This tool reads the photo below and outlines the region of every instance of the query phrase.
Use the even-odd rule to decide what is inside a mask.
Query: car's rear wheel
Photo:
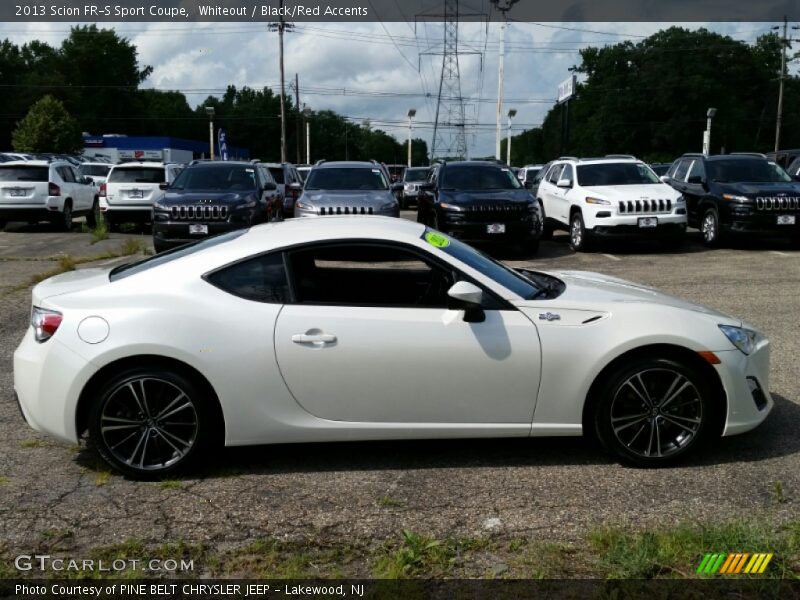
[[[577,252],[584,252],[590,249],[590,243],[589,234],[586,230],[581,212],[577,211],[571,216],[570,227],[570,245],[573,250]]]
[[[185,375],[158,367],[144,367],[128,370],[112,377],[99,388],[89,414],[89,438],[99,454],[110,466],[128,476],[140,479],[156,478],[185,469],[208,447],[213,437],[211,412],[202,388]]]
[[[71,200],[66,200],[62,212],[55,215],[53,223],[56,227],[64,231],[71,231],[73,222],[72,205]]]
[[[706,210],[701,221],[701,231],[703,238],[703,243],[709,247],[718,247],[722,242],[722,234],[718,211],[712,207]]]
[[[553,234],[554,230],[551,224],[547,220],[543,204],[541,200],[539,200],[541,218],[542,220],[542,228],[539,240],[548,240],[552,239]]]
[[[713,393],[706,379],[694,367],[677,360],[653,357],[637,360],[623,366],[607,377],[601,388],[595,413],[595,431],[602,445],[624,462],[635,466],[654,467],[668,465],[682,458],[711,435],[716,417]]]

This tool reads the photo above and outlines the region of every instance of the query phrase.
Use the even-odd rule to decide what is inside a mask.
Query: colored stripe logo
[[[772,553],[706,553],[697,569],[696,573],[701,574],[760,574],[764,572],[775,554]]]

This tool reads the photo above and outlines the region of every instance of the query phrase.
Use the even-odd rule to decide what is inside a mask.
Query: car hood
[[[318,207],[325,206],[369,206],[376,207],[396,200],[390,190],[378,191],[319,191],[313,190],[311,191],[304,191],[302,195],[302,201]]]
[[[481,204],[497,202],[527,203],[533,199],[529,191],[524,189],[512,190],[499,190],[463,191],[452,191],[444,190],[440,191],[439,199],[444,202],[462,205]]]
[[[566,303],[575,307],[584,307],[597,308],[602,305],[608,307],[617,304],[656,304],[704,314],[718,318],[720,323],[741,326],[741,321],[714,309],[661,292],[651,287],[595,272],[575,271],[548,271],[548,273],[562,280],[566,285],[565,291],[555,299],[547,301],[556,304]],[[522,301],[522,305],[531,305],[535,302],[537,307],[541,308],[541,301]]]
[[[800,185],[787,182],[773,183],[726,183],[714,182],[719,189],[720,193],[726,193],[734,195],[755,196],[765,195],[766,196],[772,196],[782,194],[793,197],[800,196]]]
[[[659,199],[675,199],[679,197],[681,193],[666,184],[662,183],[654,183],[652,184],[622,185],[618,186],[598,186],[584,187],[583,190],[587,196],[594,194],[600,196],[604,199],[613,200]]]
[[[159,204],[170,206],[175,206],[205,204],[225,204],[234,205],[246,200],[251,200],[256,191],[246,191],[228,192],[210,191],[208,192],[168,192]]]

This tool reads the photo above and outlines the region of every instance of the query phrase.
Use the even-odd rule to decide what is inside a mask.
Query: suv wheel
[[[542,201],[538,200],[540,208],[540,213],[542,221],[541,229],[540,240],[548,240],[552,239],[553,233],[553,229],[552,225],[548,222]]]
[[[63,211],[59,213],[54,222],[57,227],[65,231],[71,231],[73,218],[72,211],[72,205],[71,200],[65,200]]]
[[[583,219],[580,211],[576,211],[572,216],[570,226],[570,245],[573,250],[577,252],[584,252],[589,250],[590,246],[589,234],[585,228]]]
[[[706,210],[701,221],[701,231],[704,244],[709,247],[715,247],[720,245],[722,236],[719,221],[718,211],[713,207]]]
[[[89,228],[96,228],[100,221],[101,220],[99,206],[99,201],[96,197],[93,202],[92,207],[90,211],[86,216],[86,223]]]

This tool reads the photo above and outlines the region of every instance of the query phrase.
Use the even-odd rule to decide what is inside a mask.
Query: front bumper
[[[789,211],[751,212],[743,212],[748,209],[731,208],[726,217],[721,218],[723,230],[728,233],[735,234],[764,235],[770,236],[783,235],[794,237],[800,236],[800,213]],[[793,215],[795,219],[795,225],[778,225],[778,215]]]
[[[504,220],[502,215],[498,215],[495,219],[469,220],[460,213],[450,212],[440,212],[438,223],[441,230],[451,236],[462,241],[473,242],[519,243],[538,239],[541,233],[541,221],[534,212],[516,220]],[[489,227],[497,224],[504,225],[505,231],[501,233],[488,233]]]
[[[740,434],[753,429],[764,421],[774,406],[774,402],[769,392],[769,363],[770,349],[768,340],[762,340],[752,354],[746,355],[738,350],[715,352],[721,363],[715,366],[727,395],[727,413],[723,436]]]

